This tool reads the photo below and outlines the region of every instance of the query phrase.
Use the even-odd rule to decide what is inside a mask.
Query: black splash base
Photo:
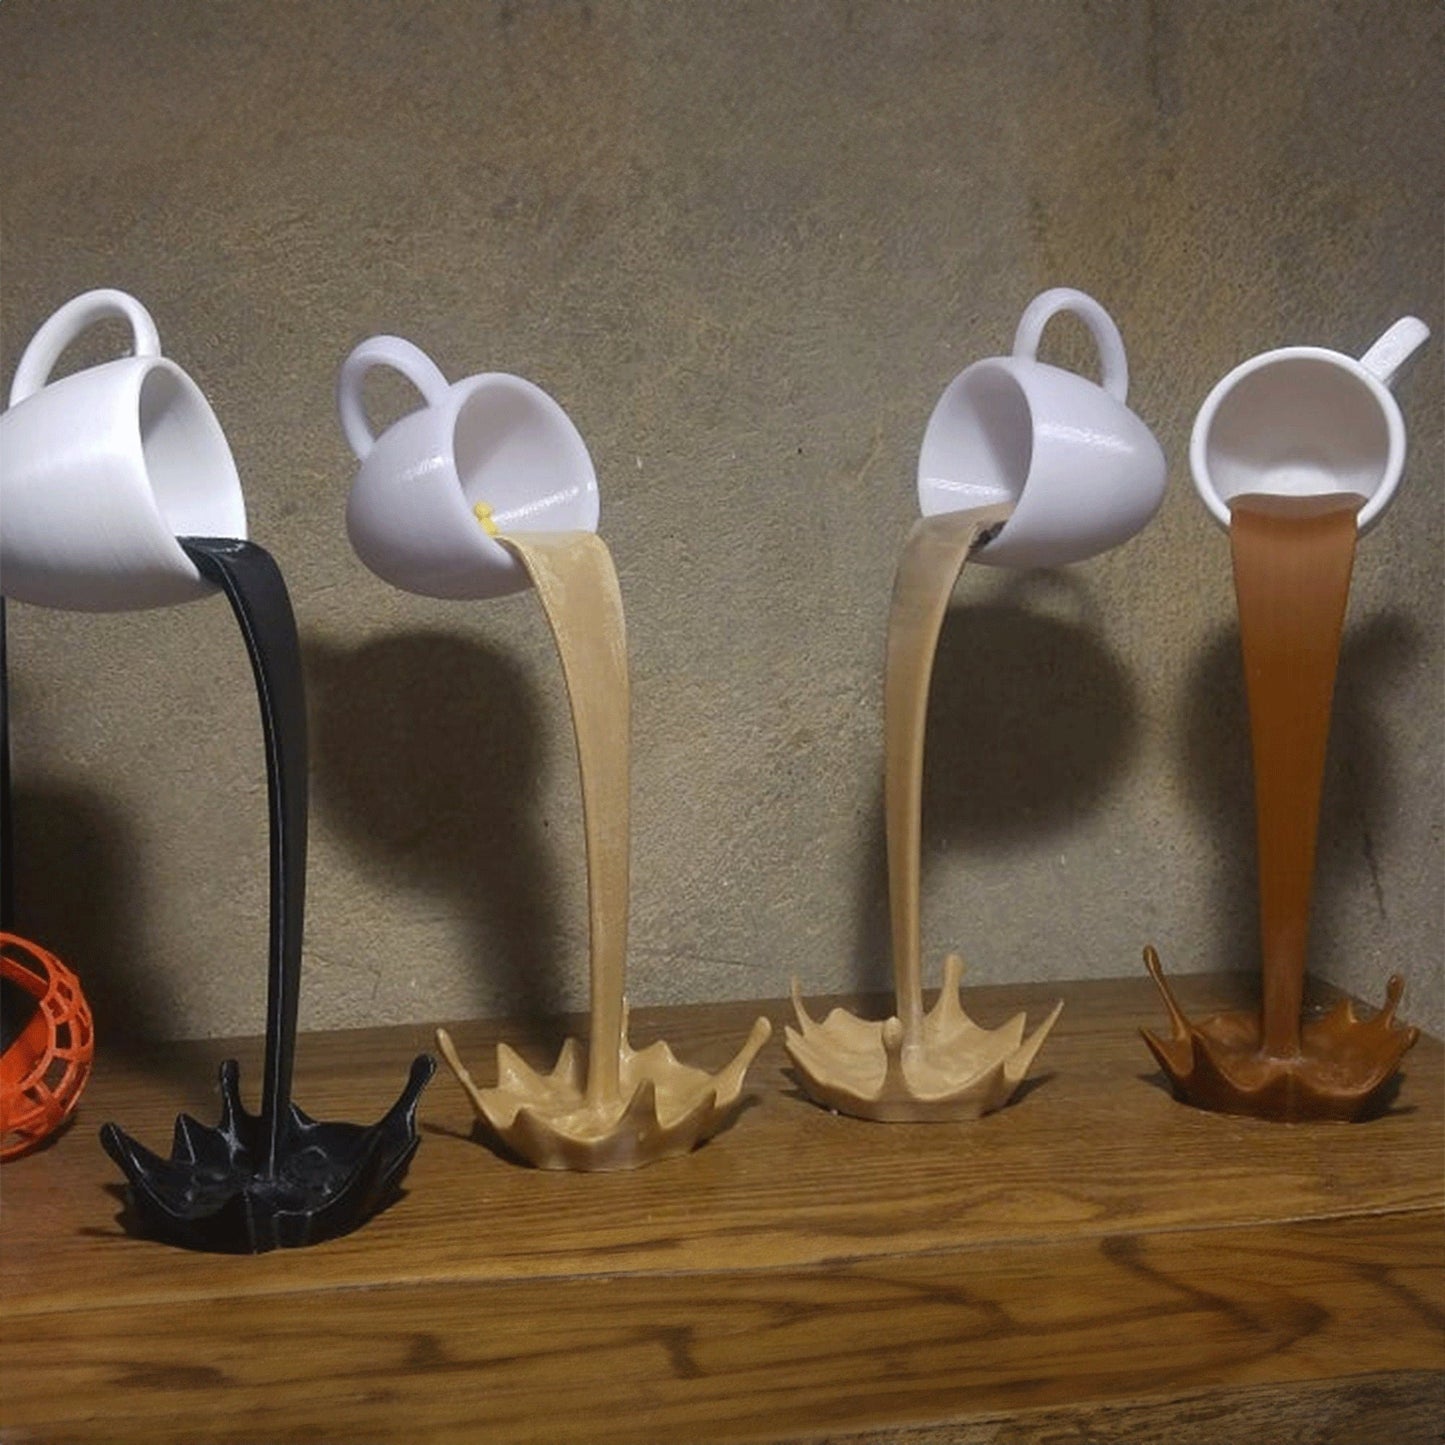
[[[214,1129],[183,1113],[177,1118],[171,1158],[165,1159],[142,1146],[112,1123],[101,1129],[101,1144],[127,1177],[134,1224],[146,1234],[180,1246],[214,1252],[259,1253],[278,1248],[302,1247],[351,1232],[392,1201],[418,1144],[415,1119],[419,1097],[435,1071],[435,1059],[423,1053],[413,1062],[406,1088],[384,1117],[372,1126],[314,1120],[290,1103],[281,1124],[274,1169],[264,1168],[269,1139],[262,1117],[248,1113],[240,1099],[238,1063],[228,1059],[220,1068],[221,1122]]]
[[[289,594],[275,561],[261,546],[239,539],[180,538],[180,544],[202,574],[225,594],[238,623],[253,668],[265,747],[270,842],[267,1015],[260,1115],[253,1116],[240,1104],[237,1065],[229,1060],[221,1069],[222,1119],[213,1129],[183,1114],[177,1119],[172,1156],[167,1160],[145,1149],[112,1123],[101,1129],[102,1144],[129,1181],[128,1224],[137,1231],[180,1246],[217,1252],[248,1253],[305,1246],[355,1230],[394,1195],[419,1141],[414,1123],[418,1097],[436,1069],[431,1056],[417,1057],[404,1092],[382,1120],[371,1126],[312,1120],[291,1102],[291,1089],[300,987],[307,844],[307,733],[300,646]]]

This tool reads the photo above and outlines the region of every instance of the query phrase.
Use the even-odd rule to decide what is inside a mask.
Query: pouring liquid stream
[[[252,666],[260,705],[268,786],[269,844],[268,974],[266,1037],[261,1115],[266,1143],[260,1171],[265,1178],[275,1177],[284,1143],[282,1136],[289,1117],[299,1001],[304,914],[308,820],[307,729],[303,674],[298,634],[287,588],[275,561],[263,547],[245,540],[187,538],[181,543],[201,574],[218,586],[232,607]]]
[[[920,1039],[924,1016],[921,961],[921,841],[923,761],[929,693],[938,640],[952,594],[970,553],[1011,515],[1012,504],[997,504],[963,512],[939,514],[916,523],[907,539],[896,570],[888,626],[885,672],[885,824],[892,948],[897,1004],[905,1051]]]
[[[606,545],[590,532],[535,533],[507,536],[502,543],[528,568],[557,648],[573,718],[583,807],[589,924],[590,1042],[587,1054],[586,1106],[604,1115],[619,1107],[630,867],[630,700],[624,613],[616,572]]]
[[[1230,536],[1254,761],[1263,987],[1261,1053],[1278,1059],[1298,1056],[1319,811],[1336,672],[1357,539],[1357,513],[1367,499],[1353,492],[1299,497],[1255,494],[1232,498]]]

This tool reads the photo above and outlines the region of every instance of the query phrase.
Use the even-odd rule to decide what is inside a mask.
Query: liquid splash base
[[[498,1045],[498,1085],[490,1089],[479,1088],[461,1062],[445,1030],[437,1031],[440,1050],[490,1132],[514,1153],[541,1167],[590,1171],[626,1169],[689,1152],[723,1125],[740,1099],[748,1067],[771,1031],[765,1018],[756,1022],[744,1049],[717,1075],[681,1063],[661,1040],[638,1052],[628,1042],[624,1009],[622,1033],[616,1049],[618,1076],[616,1091],[588,1098],[589,1050],[576,1039],[567,1039],[550,1074],[534,1070],[506,1044]]]
[[[1374,1108],[1419,1032],[1393,1023],[1404,982],[1397,974],[1389,979],[1385,1008],[1361,1022],[1347,1000],[1319,1018],[1302,1017],[1309,916],[1320,800],[1333,690],[1357,534],[1357,514],[1365,498],[1352,494],[1298,497],[1246,494],[1232,499],[1230,530],[1254,761],[1260,890],[1262,1002],[1259,1012],[1219,1014],[1196,1024],[1186,1018],[1164,980],[1157,952],[1145,949],[1145,964],[1162,994],[1173,1028],[1167,1041],[1145,1031],[1143,1037],[1180,1096],[1202,1108],[1288,1121],[1357,1118]]]
[[[1143,1030],[1144,1039],[1181,1097],[1203,1109],[1284,1121],[1323,1119],[1350,1120],[1370,1111],[1395,1074],[1406,1051],[1415,1043],[1419,1030],[1394,1024],[1394,1014],[1405,987],[1399,974],[1390,976],[1385,1007],[1370,1019],[1359,1020],[1349,999],[1341,1001],[1323,1015],[1300,1020],[1298,1048],[1290,1056],[1274,1057],[1265,1049],[1261,1014],[1253,1011],[1229,1011],[1192,1022],[1186,1017],[1164,977],[1156,950],[1145,949],[1145,964],[1168,1010],[1173,1031],[1167,1040]]]
[[[1022,1081],[1060,1011],[1062,1003],[1025,1039],[1025,1015],[1021,1012],[995,1031],[982,1028],[968,1017],[960,1001],[961,957],[955,953],[945,958],[943,984],[933,1008],[923,1014],[911,1048],[899,1016],[880,1022],[861,1019],[843,1009],[834,1009],[821,1024],[808,1015],[795,981],[792,997],[800,1031],[787,1030],[787,1049],[813,1098],[838,1111],[883,1122],[908,1122],[975,1118],[1006,1103]]]
[[[971,552],[1009,517],[1010,506],[994,505],[963,512],[941,514],[917,520],[906,539],[896,573],[889,621],[885,683],[885,818],[897,1015],[873,1022],[836,1008],[820,1023],[807,1014],[795,979],[792,994],[798,1028],[786,1028],[785,1045],[806,1093],[829,1108],[863,1118],[901,1122],[975,1118],[1006,1103],[1018,1087],[1060,1013],[1061,1002],[1027,1038],[1023,1013],[993,1031],[978,1026],[964,1013],[958,993],[963,964],[956,953],[946,958],[944,984],[932,1010],[924,1011],[921,978],[920,880],[922,772],[928,693],[939,633],[956,581]]]
[[[734,1059],[716,1075],[682,1064],[661,1041],[637,1052],[628,1043],[624,980],[629,890],[629,689],[622,601],[607,544],[591,532],[540,532],[495,536],[526,569],[541,602],[559,652],[576,735],[583,806],[589,901],[590,1042],[567,1039],[550,1074],[534,1070],[504,1043],[498,1047],[498,1084],[480,1089],[465,1069],[446,1030],[438,1030],[437,1043],[486,1129],[510,1151],[538,1167],[583,1170],[625,1170],[688,1152],[723,1127],[740,1100],[746,1071],[772,1030],[761,1017]]]

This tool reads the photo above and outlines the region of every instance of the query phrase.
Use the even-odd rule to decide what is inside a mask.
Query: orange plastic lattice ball
[[[95,1036],[90,1010],[76,976],[53,954],[18,936],[0,932],[0,974],[35,1000],[34,1011],[0,1057],[0,1161],[13,1159],[34,1148],[58,1128],[73,1111],[91,1071]]]

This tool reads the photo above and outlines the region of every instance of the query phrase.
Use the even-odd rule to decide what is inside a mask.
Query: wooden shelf
[[[1067,1008],[1019,1100],[973,1125],[876,1125],[829,1115],[797,1094],[777,1035],[754,1067],[752,1101],[733,1126],[692,1157],[617,1176],[554,1174],[518,1167],[476,1143],[463,1094],[443,1072],[422,1102],[423,1140],[402,1199],[356,1235],[308,1250],[245,1259],[198,1255],[127,1237],[117,1224],[116,1176],[94,1134],[108,1118],[160,1149],[179,1109],[213,1117],[215,1065],[232,1053],[255,1086],[259,1043],[195,1042],[130,1060],[106,1052],[74,1127],[43,1152],[5,1168],[0,1232],[0,1440],[10,1442],[455,1442],[990,1441],[1436,1441],[1445,1411],[1445,1077],[1439,1041],[1420,1040],[1390,1112],[1365,1124],[1282,1126],[1200,1113],[1171,1099],[1135,1031],[1164,1017],[1145,979],[966,990],[966,1006],[984,1024],[1064,995]],[[295,1096],[315,1116],[365,1120],[381,1114],[430,1031],[407,1027],[303,1036]],[[634,1040],[666,1036],[684,1060],[718,1066],[761,1010],[781,1029],[787,1008],[775,1002],[639,1011]],[[485,1082],[498,1036],[546,1058],[545,1032],[478,1022],[450,1026],[462,1055]],[[1177,981],[1190,1009],[1240,1004],[1238,980],[1201,976]]]

